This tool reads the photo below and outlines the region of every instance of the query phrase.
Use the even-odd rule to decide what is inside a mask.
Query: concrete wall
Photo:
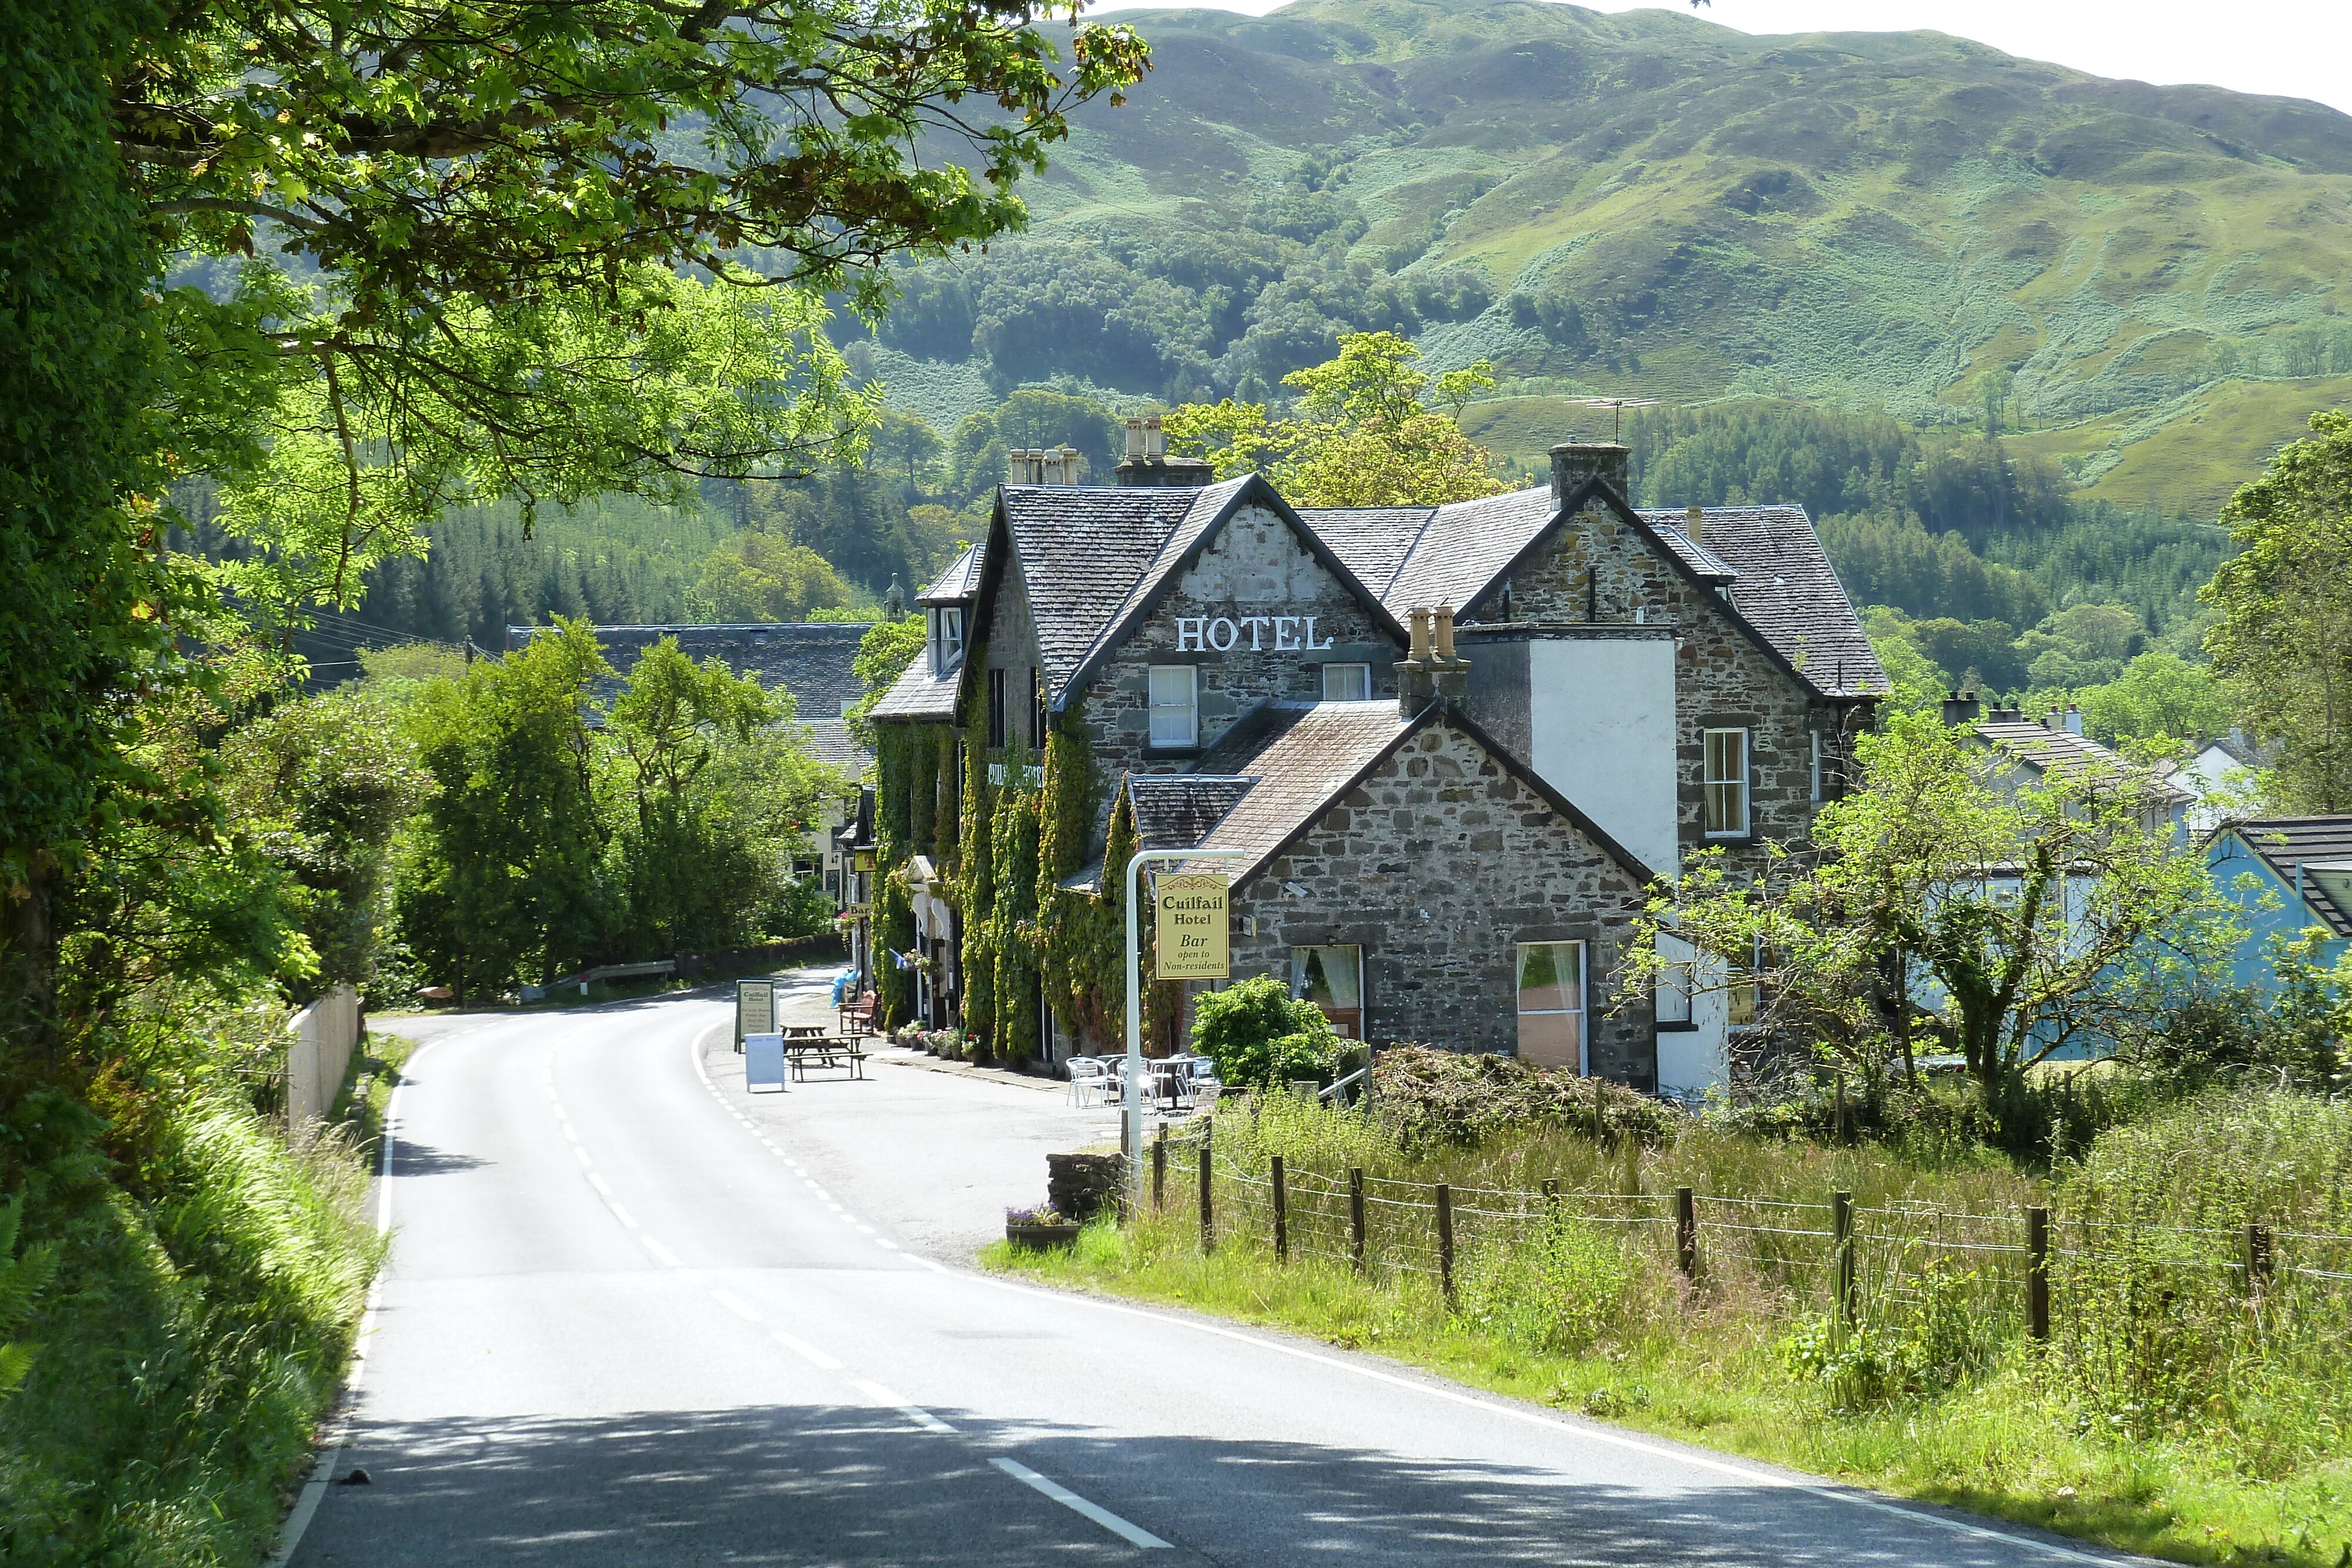
[[[1652,1009],[1643,998],[1612,1018],[1608,995],[1643,897],[1631,875],[1461,731],[1441,722],[1417,734],[1258,874],[1234,892],[1233,977],[1270,972],[1286,978],[1293,946],[1354,945],[1363,948],[1365,1037],[1378,1044],[1405,1039],[1460,1051],[1517,1051],[1516,947],[1519,942],[1580,940],[1587,944],[1588,1042],[1592,1071],[1646,1091],[1656,1083]]]
[[[1812,819],[1812,733],[1823,727],[1831,767],[1850,749],[1851,737],[1834,730],[1833,716],[1736,624],[1718,592],[1688,580],[1641,534],[1610,511],[1581,512],[1559,533],[1557,549],[1521,568],[1512,579],[1514,616],[1524,622],[1585,622],[1588,601],[1595,612],[1590,624],[1670,628],[1676,639],[1674,683],[1676,767],[1677,841],[1684,853],[1708,846],[1703,818],[1703,730],[1712,727],[1745,727],[1751,731],[1750,836],[1724,841],[1736,862],[1761,867],[1761,840],[1795,843],[1809,839]],[[1574,789],[1563,791],[1583,810],[1592,809]],[[1595,574],[1588,601],[1587,571]]]
[[[289,1136],[298,1134],[307,1125],[324,1121],[331,1109],[359,1038],[360,1009],[355,989],[346,984],[297,1013],[288,1027],[290,1036],[286,1102],[286,1126]]]
[[[1538,639],[1528,643],[1529,763],[1536,772],[1657,874],[1672,877],[1678,870],[1677,712],[1674,643],[1666,639]]]

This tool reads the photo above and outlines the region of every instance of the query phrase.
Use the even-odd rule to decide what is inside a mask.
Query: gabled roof
[[[1300,514],[1351,567],[1393,615],[1417,606],[1449,604],[1465,612],[1533,552],[1562,519],[1598,504],[1615,511],[1691,580],[1713,589],[1729,588],[1732,615],[1762,647],[1826,696],[1881,695],[1889,689],[1888,680],[1803,508],[1796,507],[1703,508],[1703,544],[1687,538],[1685,512],[1633,510],[1611,486],[1588,482],[1562,508],[1548,486],[1438,507],[1307,511]]]
[[[984,540],[967,547],[943,572],[917,595],[918,602],[929,605],[961,603],[971,601],[978,593],[984,556]]]
[[[1703,548],[1687,538],[1686,513],[1658,511],[1640,514],[1654,533],[1704,577],[1700,558],[1714,563],[1716,571],[1731,573],[1730,596],[1736,611],[1816,686],[1830,695],[1884,695],[1891,686],[1844,589],[1831,565],[1810,517],[1801,506],[1702,508]]]
[[[951,721],[957,716],[961,671],[958,669],[940,677],[932,673],[929,647],[919,650],[915,658],[869,713],[874,722],[921,722]]]
[[[986,559],[982,570],[989,594],[1011,565],[1017,561],[1031,601],[1050,707],[1057,711],[1164,596],[1182,570],[1208,547],[1234,514],[1245,505],[1262,505],[1287,521],[1306,547],[1402,641],[1404,633],[1344,562],[1258,475],[1251,474],[1199,489],[1001,486],[997,515],[1010,539],[1013,562]]]
[[[1188,776],[1207,788],[1192,799],[1201,816],[1229,791],[1233,803],[1188,842],[1181,839],[1163,847],[1228,848],[1244,852],[1237,861],[1185,862],[1175,869],[1224,868],[1235,883],[1255,875],[1365,779],[1410,736],[1433,724],[1447,724],[1465,734],[1495,760],[1619,862],[1638,884],[1647,886],[1656,875],[1468,718],[1447,704],[1436,703],[1407,720],[1393,701],[1265,704],[1235,730],[1249,729],[1252,738],[1229,749],[1223,741],[1200,762],[1221,772]],[[1130,775],[1127,784],[1140,826],[1154,778]]]
[[[1551,489],[1547,486],[1433,507],[1305,511],[1300,514],[1350,566],[1392,615],[1402,615],[1412,608],[1444,604],[1464,610],[1508,570],[1515,560],[1559,515]]]
[[[2303,867],[2303,894],[2313,913],[2337,936],[2352,936],[2352,815],[2258,820],[2226,824],[2215,833],[2234,833],[2290,889],[2297,884],[2297,866]]]
[[[2170,807],[2189,803],[2195,797],[2149,770],[2131,763],[2109,748],[2084,736],[2034,722],[1995,720],[1973,725],[1974,735],[2006,757],[2048,778],[2069,780],[2100,777],[2140,780],[2153,802]]]

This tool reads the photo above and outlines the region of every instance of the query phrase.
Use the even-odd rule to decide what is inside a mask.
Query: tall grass
[[[380,1245],[361,1215],[367,1174],[341,1135],[327,1134],[291,1149],[240,1099],[206,1088],[167,1110],[145,1169],[121,1174],[69,1143],[25,1170],[28,1214],[59,1251],[60,1270],[20,1337],[38,1346],[26,1382],[0,1410],[0,1562],[32,1564],[102,1563],[128,1568],[187,1568],[256,1562],[276,1534],[283,1494],[305,1458],[315,1426],[336,1390]]]
[[[1382,1123],[1274,1093],[1215,1117],[1215,1249],[1202,1253],[1191,1154],[1175,1153],[1168,1208],[1122,1230],[1092,1229],[1070,1255],[996,1259],[1049,1277],[1291,1327],[1587,1414],[2187,1561],[2276,1561],[2326,1567],[2352,1552],[2351,1257],[2352,1105],[2241,1092],[2179,1104],[2099,1134],[2080,1157],[2031,1172],[1960,1145],[1823,1147],[1695,1126],[1658,1147],[1548,1127],[1457,1146],[1413,1145]],[[2053,1212],[2052,1339],[2026,1337],[2024,1209]],[[1830,1198],[1853,1194],[1859,1310],[1850,1322],[1837,1308]],[[1678,1266],[1671,1193],[1681,1186],[1698,1194],[1699,1269],[1686,1279]],[[1440,1283],[1432,1193],[1447,1183],[1455,1233],[1452,1303]],[[1347,1172],[1364,1171],[1368,1247],[1360,1270],[1351,1252]],[[2268,1225],[2274,1252],[2268,1279],[2248,1275],[2243,1226]],[[1287,1262],[1273,1251],[1271,1166],[1285,1164]]]

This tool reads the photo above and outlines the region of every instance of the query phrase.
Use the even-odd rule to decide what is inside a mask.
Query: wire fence
[[[1195,1210],[1202,1249],[1240,1248],[1291,1262],[1349,1269],[1375,1282],[1427,1280],[1453,1299],[1466,1270],[1572,1232],[1603,1239],[1675,1274],[1692,1290],[1760,1292],[1786,1312],[1897,1315],[1933,1298],[1948,1306],[1957,1299],[1985,1330],[2051,1338],[2054,1314],[2098,1312],[2133,1282],[2257,1305],[2291,1299],[2340,1309],[2352,1302],[2352,1235],[2250,1224],[2241,1227],[2170,1225],[2036,1207],[1982,1214],[1924,1204],[1858,1206],[1843,1192],[1813,1202],[1702,1194],[1687,1189],[1619,1192],[1456,1186],[1291,1165],[1277,1155],[1243,1165],[1216,1145],[1206,1123],[1152,1148],[1151,1201],[1163,1211]]]

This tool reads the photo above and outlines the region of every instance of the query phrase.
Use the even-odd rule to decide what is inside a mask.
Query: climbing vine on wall
[[[992,821],[992,900],[988,919],[996,968],[994,1001],[997,1025],[992,1042],[999,1058],[1018,1062],[1033,1054],[1039,1040],[1037,881],[1041,791],[1021,786],[1027,764],[1025,754],[1009,749],[1005,763],[1008,786],[1001,792]]]
[[[1074,891],[1058,884],[1085,867],[1097,810],[1097,781],[1090,738],[1080,709],[1074,706],[1064,713],[1048,737],[1045,760],[1037,880],[1039,961],[1046,1004],[1054,1009],[1065,1033],[1100,1044],[1117,1040],[1118,964],[1123,941],[1115,896]]]
[[[914,760],[921,749],[922,734],[908,725],[886,724],[875,726],[877,763],[876,844],[873,925],[877,994],[885,1027],[896,1026],[912,1016],[915,996],[912,973],[898,969],[893,956],[916,946],[911,901],[905,883],[906,861],[910,852]]]
[[[962,915],[960,966],[964,986],[962,1010],[964,1030],[973,1041],[975,1057],[985,1053],[996,1037],[996,967],[992,922],[987,917],[995,899],[991,821],[994,800],[987,778],[985,681],[972,681],[967,699],[963,727],[963,789],[958,832],[961,854],[950,894]],[[974,644],[968,654],[967,669],[986,669],[986,646]]]

